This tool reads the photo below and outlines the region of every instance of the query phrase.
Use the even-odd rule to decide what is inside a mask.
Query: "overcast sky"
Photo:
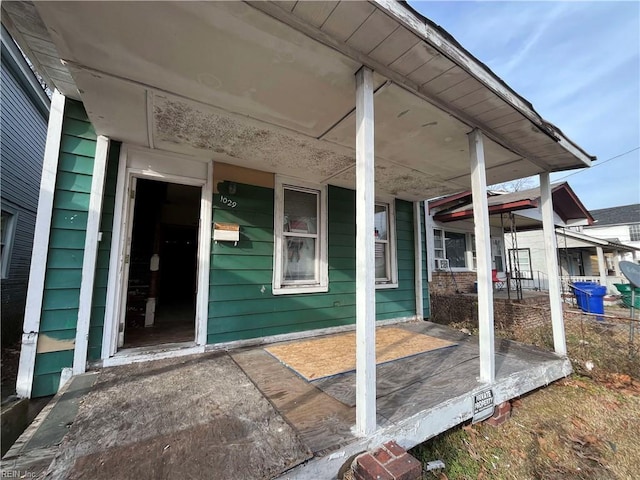
[[[569,2],[548,1],[544,2],[468,2],[464,1],[434,2],[410,2],[411,6],[449,32],[470,52],[490,68],[517,92],[531,102],[540,115],[560,128],[566,135],[589,153],[599,158],[592,168],[565,178],[589,210],[640,202],[640,2]],[[576,171],[552,175],[553,182]]]

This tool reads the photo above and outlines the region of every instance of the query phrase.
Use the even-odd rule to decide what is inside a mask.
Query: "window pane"
[[[440,249],[440,251],[443,247],[442,238],[442,231],[440,230],[434,230],[434,245],[436,249]]]
[[[388,279],[386,255],[387,251],[387,245],[383,243],[376,242],[375,247],[375,279]]]
[[[451,267],[466,267],[466,263],[465,259],[466,253],[466,234],[449,232],[445,232],[445,248],[447,257]]]
[[[531,268],[530,261],[529,249],[519,249],[515,250],[510,250],[512,260],[512,264],[515,271],[513,273],[515,277],[524,278],[532,278]]]
[[[1,214],[0,232],[1,238],[1,242],[3,245],[6,243],[7,233],[9,225],[9,221],[11,216],[11,214],[5,211],[2,211]]]
[[[312,280],[316,279],[315,267],[316,263],[316,238],[283,237],[283,279],[285,282],[289,281]]]
[[[285,232],[304,233],[308,233],[313,234],[317,233],[317,219],[318,215],[317,210],[317,194],[285,189],[284,192],[284,224],[283,229]]]
[[[387,207],[383,205],[375,205],[375,238],[378,240],[388,240],[388,231],[387,233],[388,218]]]

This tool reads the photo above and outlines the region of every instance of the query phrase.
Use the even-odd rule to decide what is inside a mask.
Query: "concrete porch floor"
[[[217,478],[237,478],[236,463],[228,461],[228,456],[240,453],[247,458],[266,458],[263,442],[274,433],[269,431],[259,438],[241,435],[260,426],[260,416],[249,416],[245,402],[231,401],[251,392],[258,395],[248,403],[262,406],[271,423],[287,433],[271,454],[280,460],[272,464],[261,460],[252,463],[253,473],[242,472],[243,478],[334,478],[341,466],[354,455],[392,439],[409,448],[471,418],[473,414],[473,395],[488,388],[477,381],[479,367],[477,338],[430,322],[411,322],[396,326],[412,331],[456,342],[458,346],[428,352],[378,366],[377,376],[378,431],[369,438],[356,437],[351,430],[355,420],[355,373],[348,373],[309,383],[259,347],[116,367],[74,378],[58,401],[25,434],[3,459],[2,470],[44,471],[55,456],[50,478],[55,478],[61,464],[80,478],[88,473],[93,478],[136,478],[140,471],[136,465],[165,465],[172,446],[177,452],[176,438],[199,429],[199,434],[190,436],[192,456],[188,469],[197,478],[209,478],[218,458]],[[570,374],[572,368],[567,360],[522,344],[496,339],[496,382],[492,387],[496,404],[521,395]],[[158,373],[182,379],[177,392],[174,385],[165,385],[150,396],[147,386],[161,379]],[[185,469],[175,458],[163,469],[157,470],[155,478],[166,478]],[[224,434],[211,419],[224,418],[230,430]],[[96,393],[108,387],[110,394],[96,402]],[[245,423],[239,434],[233,425],[239,418]],[[171,409],[177,405],[183,405],[178,416]],[[103,401],[116,395],[118,402]],[[205,420],[189,417],[205,415]]]

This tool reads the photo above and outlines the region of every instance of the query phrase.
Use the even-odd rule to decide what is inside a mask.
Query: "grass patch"
[[[453,429],[413,449],[411,453],[425,463],[439,459],[447,465],[443,472],[425,472],[424,479],[456,480],[479,479],[538,479],[542,480],[579,479],[596,479],[601,480],[638,478],[637,460],[640,456],[640,389],[637,384],[622,382],[603,385],[588,378],[573,376],[515,401],[511,420],[496,428],[482,424]]]

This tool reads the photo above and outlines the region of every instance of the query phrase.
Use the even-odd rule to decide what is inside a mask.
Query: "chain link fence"
[[[605,314],[587,314],[564,303],[564,319],[566,340],[568,355],[576,372],[597,379],[603,379],[612,374],[623,374],[640,381],[640,311],[635,310],[635,319],[630,318],[630,309],[616,306],[605,308]],[[506,302],[495,301],[494,306],[495,332],[498,337],[533,345],[548,351],[554,350],[550,310],[547,297],[538,302]],[[465,296],[447,296],[432,296],[432,321],[477,335],[477,298]]]
[[[631,318],[628,310],[616,309],[612,313],[607,312],[603,315],[588,314],[580,311],[567,308],[564,312],[565,333],[568,355],[577,373],[597,378],[603,378],[612,373],[628,375],[636,379],[640,379],[640,321],[637,314],[635,319]],[[535,314],[515,322],[501,322],[497,325],[496,334],[500,337],[534,345],[547,350],[553,350],[553,338],[549,308],[536,308]]]

